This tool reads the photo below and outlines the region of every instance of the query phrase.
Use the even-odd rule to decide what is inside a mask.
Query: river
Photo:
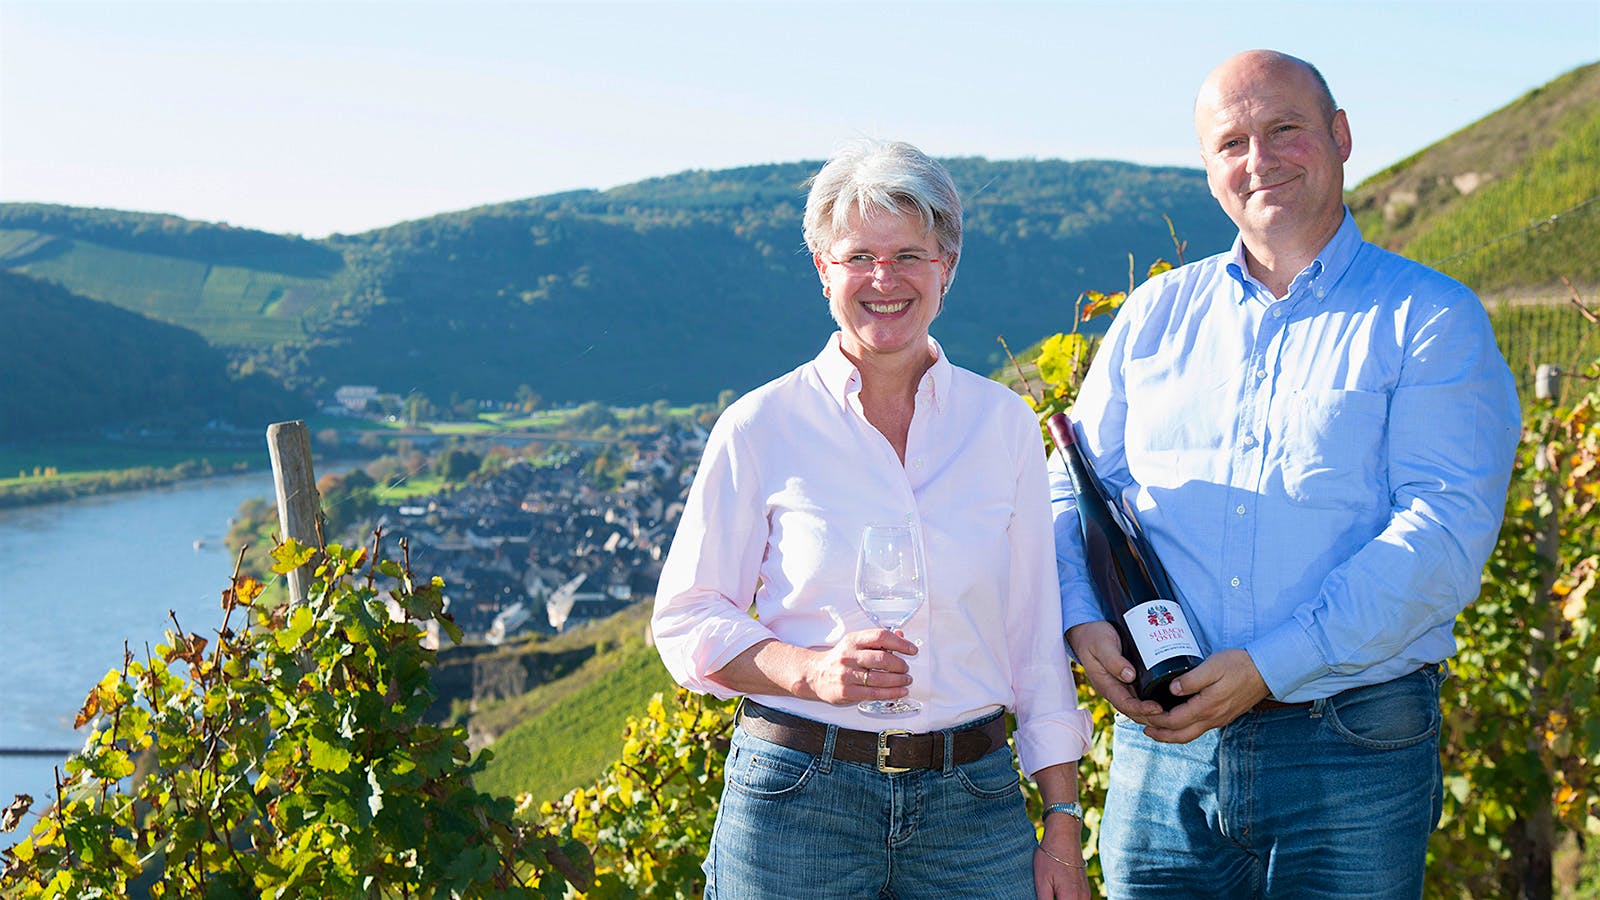
[[[0,748],[78,748],[87,735],[72,729],[73,719],[93,684],[122,662],[124,640],[137,656],[162,641],[173,609],[185,630],[207,635],[221,623],[220,594],[228,585],[234,561],[222,542],[230,520],[243,500],[274,494],[270,471],[197,481],[160,489],[100,496],[56,504],[0,510],[0,737]],[[0,754],[0,807],[9,804],[15,793],[31,793],[39,811],[53,794],[53,769],[64,761],[61,755],[27,756]],[[0,846],[8,846],[34,823],[29,815],[13,834],[0,835]]]

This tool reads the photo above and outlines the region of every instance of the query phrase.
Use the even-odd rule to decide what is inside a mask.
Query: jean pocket
[[[1437,737],[1443,719],[1439,701],[1438,677],[1430,670],[1424,670],[1378,685],[1357,689],[1329,698],[1324,709],[1324,720],[1335,733],[1352,745],[1377,750],[1392,750],[1406,748]]]
[[[986,800],[999,799],[1018,792],[1020,788],[1020,776],[1013,762],[1009,747],[994,750],[974,762],[956,767],[955,774],[963,788],[973,797]]]
[[[777,799],[800,791],[811,778],[816,766],[815,758],[808,754],[756,739],[747,738],[742,732],[736,732],[732,748],[725,766],[724,779],[728,787],[750,797],[764,799]]]

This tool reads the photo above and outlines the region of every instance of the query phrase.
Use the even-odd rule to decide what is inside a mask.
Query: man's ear
[[[1352,150],[1352,139],[1347,116],[1345,111],[1341,109],[1336,111],[1331,124],[1331,129],[1334,141],[1339,150],[1341,162],[1347,162]]]

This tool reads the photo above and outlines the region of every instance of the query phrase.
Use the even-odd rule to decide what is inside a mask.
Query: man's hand
[[[1113,625],[1105,621],[1092,621],[1076,625],[1067,632],[1066,639],[1092,687],[1117,710],[1140,724],[1147,724],[1150,718],[1164,711],[1158,702],[1139,700],[1132,687],[1135,676],[1134,666],[1122,656],[1120,639]]]
[[[1188,698],[1173,710],[1149,717],[1144,733],[1154,740],[1171,743],[1187,743],[1209,730],[1226,725],[1271,693],[1248,653],[1242,649],[1232,648],[1212,654],[1199,666],[1175,679],[1171,686],[1173,695]]]

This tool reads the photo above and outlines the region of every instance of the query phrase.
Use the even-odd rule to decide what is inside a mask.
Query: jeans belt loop
[[[834,760],[834,752],[839,729],[837,725],[828,724],[826,728],[823,748],[819,762],[819,771],[824,774],[829,774]]]
[[[954,755],[954,731],[950,729],[945,729],[940,732],[942,740],[943,756],[942,775],[947,777],[955,772]]]

